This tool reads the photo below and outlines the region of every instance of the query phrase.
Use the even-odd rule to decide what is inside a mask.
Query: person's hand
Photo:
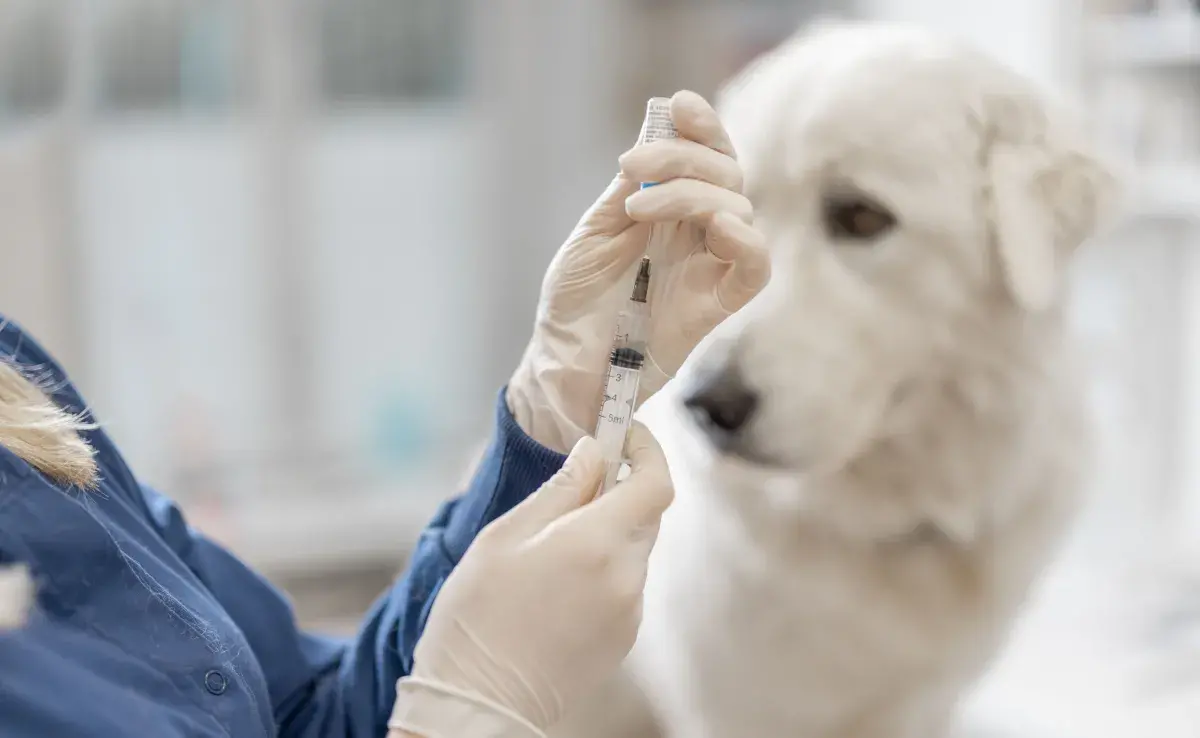
[[[413,674],[400,680],[391,728],[430,738],[460,738],[467,735],[536,736],[560,719],[571,704],[613,674],[634,644],[640,621],[648,558],[657,536],[659,521],[673,498],[673,487],[659,446],[644,426],[635,423],[629,442],[630,477],[594,500],[606,466],[595,439],[583,438],[575,447],[562,470],[531,497],[482,531],[439,593],[415,652]]]
[[[539,443],[563,453],[595,428],[618,313],[630,296],[636,267],[646,250],[652,224],[657,235],[650,247],[652,266],[650,295],[651,333],[639,390],[639,404],[660,389],[676,372],[697,343],[729,315],[743,307],[765,284],[770,272],[761,234],[752,226],[753,214],[749,200],[742,194],[742,173],[727,135],[712,107],[699,94],[683,91],[671,98],[671,117],[680,137],[634,147],[620,157],[620,174],[585,215],[554,258],[545,276],[532,339],[507,389],[507,402],[521,428]],[[639,191],[640,182],[661,183]]]

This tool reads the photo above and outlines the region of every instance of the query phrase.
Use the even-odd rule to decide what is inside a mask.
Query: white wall
[[[1064,35],[1069,25],[1065,22],[1077,0],[1008,0],[1004,2],[985,0],[858,0],[865,16],[876,19],[914,22],[960,35],[1024,73],[1045,84],[1057,86],[1069,77],[1075,66],[1069,53],[1063,53]]]
[[[495,285],[488,298],[496,321],[486,351],[488,374],[506,380],[527,342],[544,269],[578,219],[615,173],[616,156],[635,139],[641,119],[625,120],[613,112],[621,99],[623,30],[636,20],[628,14],[627,2],[612,0],[574,0],[568,3],[537,0],[478,0],[473,14],[475,106],[481,120],[480,181],[475,183],[490,261],[489,278]]]
[[[1179,405],[1183,416],[1180,426],[1179,442],[1176,448],[1180,469],[1180,492],[1175,520],[1176,526],[1174,537],[1185,550],[1200,551],[1200,255],[1195,252],[1200,243],[1195,231],[1197,224],[1193,222],[1185,225],[1177,235],[1182,283],[1181,293],[1182,323],[1181,370],[1184,375],[1184,392]]]
[[[74,301],[71,296],[72,274],[69,268],[69,236],[63,192],[71,171],[63,152],[61,131],[52,127],[39,126],[8,132],[0,141],[0,261],[0,294],[3,298],[2,313],[38,336],[39,341],[73,372],[81,369],[82,360],[77,343],[78,328],[73,311]]]

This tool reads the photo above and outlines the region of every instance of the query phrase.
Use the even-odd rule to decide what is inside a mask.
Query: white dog
[[[652,560],[642,633],[627,669],[639,691],[627,681],[572,718],[563,736],[698,738],[933,738],[945,732],[961,694],[986,667],[1071,516],[1083,481],[1088,423],[1064,319],[1065,267],[1115,199],[1115,179],[1028,81],[968,48],[924,30],[842,23],[804,34],[757,61],[729,86],[720,106],[746,173],[746,186],[772,250],[773,280],[765,292],[696,350],[684,378],[648,408],[648,418],[669,455],[678,491]]]

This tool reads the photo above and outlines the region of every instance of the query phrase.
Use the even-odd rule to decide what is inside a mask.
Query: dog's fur
[[[762,401],[733,454],[717,454],[681,413],[687,375],[653,402],[646,416],[667,451],[678,491],[652,559],[643,630],[627,670],[648,700],[646,704],[628,680],[573,717],[563,736],[697,738],[935,738],[946,731],[956,701],[1001,645],[1015,613],[1071,517],[1086,467],[1087,414],[1065,327],[1065,266],[1114,202],[1116,178],[1032,84],[972,50],[927,31],[875,24],[836,24],[805,33],[751,65],[724,93],[720,108],[746,172],[746,186],[772,253],[773,280],[764,293],[710,337],[689,361],[686,375],[734,368]],[[832,238],[821,213],[828,196],[862,192],[896,216],[896,226],[870,243]]]

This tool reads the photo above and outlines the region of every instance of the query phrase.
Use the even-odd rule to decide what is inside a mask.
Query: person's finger
[[[632,222],[625,209],[625,200],[640,188],[640,183],[619,173],[610,183],[606,189],[581,218],[576,228],[575,237],[597,234],[617,234],[631,226]]]
[[[589,288],[583,292],[595,295],[603,293],[620,278],[628,273],[644,254],[649,231],[647,227],[632,220],[626,211],[625,200],[639,189],[639,184],[621,174],[617,176],[601,196],[581,219],[567,242],[567,246],[557,253],[546,278],[553,279],[559,290],[585,286]]]
[[[684,90],[676,93],[671,100],[671,111],[672,121],[680,136],[696,142],[727,155],[736,158],[736,153],[727,132],[714,108],[700,95],[692,91]]]
[[[609,557],[607,572],[612,578],[612,584],[614,591],[634,601],[640,600],[645,588],[649,567],[649,562],[657,537],[657,525],[652,528],[640,529],[631,537],[614,546]]]
[[[603,478],[605,470],[605,463],[599,444],[594,438],[584,437],[573,448],[562,468],[533,494],[503,517],[509,519],[508,524],[517,526],[526,531],[540,530],[558,518],[576,509],[592,500]]]
[[[631,181],[651,183],[661,183],[678,178],[684,178],[700,180],[740,193],[743,185],[743,174],[740,165],[730,157],[694,141],[683,139],[665,139],[657,142],[635,147],[621,156],[619,160],[622,174]]]
[[[722,211],[714,214],[706,230],[706,245],[713,256],[722,261],[733,263],[757,254],[765,254],[765,238],[759,230],[741,218],[728,211]]]
[[[625,453],[630,467],[631,476],[639,473],[652,471],[667,475],[668,471],[666,459],[661,447],[654,435],[643,423],[635,420],[632,424],[626,443]]]
[[[627,446],[627,456],[631,470],[629,476],[581,511],[580,519],[588,518],[588,524],[611,526],[625,532],[641,532],[656,525],[674,499],[674,490],[667,464],[661,448],[645,425],[635,422]]]
[[[748,223],[753,221],[753,206],[744,195],[700,180],[679,178],[636,192],[626,199],[626,211],[634,221],[655,223],[684,221],[696,223],[707,229],[716,213],[728,212]]]
[[[669,473],[655,470],[632,474],[596,500],[581,512],[594,519],[598,525],[608,526],[624,535],[639,535],[655,526],[669,507],[674,497],[674,490]]]
[[[706,231],[706,244],[709,250],[716,258],[731,264],[732,268],[725,274],[717,288],[718,298],[728,311],[732,312],[741,308],[765,286],[770,276],[770,262],[765,243],[765,238],[759,230],[741,219],[727,212],[722,212],[715,215]]]

